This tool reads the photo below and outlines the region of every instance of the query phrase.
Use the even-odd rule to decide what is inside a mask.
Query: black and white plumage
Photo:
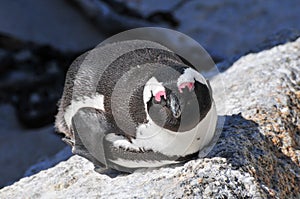
[[[63,95],[60,101],[59,112],[56,118],[56,126],[58,131],[66,134],[66,139],[73,147],[73,153],[80,155],[92,161],[95,165],[127,172],[131,172],[138,168],[157,167],[184,161],[195,155],[203,148],[209,144],[214,135],[217,119],[216,111],[210,88],[203,76],[198,72],[188,62],[165,47],[157,43],[143,40],[132,40],[107,44],[94,49],[86,53],[75,60],[68,71]]]

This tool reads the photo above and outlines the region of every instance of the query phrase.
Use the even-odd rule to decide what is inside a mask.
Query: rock
[[[260,44],[272,37],[272,41],[268,41],[268,46],[272,43],[272,47],[279,44],[281,40],[275,37],[274,33],[285,31],[288,29],[294,29],[300,32],[300,24],[298,20],[300,16],[299,8],[297,0],[293,0],[283,3],[279,0],[275,0],[267,2],[256,0],[250,2],[246,1],[231,0],[193,1],[178,0],[168,1],[146,0],[131,1],[125,0],[116,0],[114,1],[102,0],[97,1],[98,5],[105,3],[110,3],[109,7],[123,17],[125,16],[126,20],[119,19],[125,24],[129,24],[127,18],[135,19],[150,23],[154,26],[158,26],[170,27],[188,35],[200,43],[212,56],[216,62],[234,58],[245,54],[251,49],[257,49],[257,47],[266,47]],[[133,27],[131,22],[131,26],[127,26],[128,28],[137,27],[141,27],[137,22]],[[284,38],[295,38],[290,34],[286,34]],[[119,7],[127,9],[126,12],[122,9],[118,11]],[[75,0],[77,1],[88,2],[81,0]],[[135,15],[129,14],[134,12]],[[298,38],[300,34],[297,32]]]
[[[11,105],[0,105],[0,127],[1,125],[0,134],[0,177],[0,188],[12,183],[22,178],[29,167],[38,162],[45,159],[50,158],[63,149],[65,145],[61,140],[59,136],[54,132],[53,126],[49,125],[42,128],[31,130],[33,129],[24,129],[17,120],[16,115],[14,109]],[[53,163],[49,164],[44,164],[43,167],[45,169],[50,167],[55,164],[52,164],[59,161],[52,161]],[[59,160],[65,160],[70,156],[61,156],[55,159],[61,158]],[[39,171],[39,168],[35,168],[35,172]]]
[[[79,9],[89,20],[94,22],[105,35],[110,36],[126,30],[134,28],[143,27],[162,25],[159,21],[155,21],[155,23],[147,18],[142,14],[131,8],[124,3],[106,0],[101,1],[83,0],[73,0],[75,1],[70,1],[74,6],[79,8]]]
[[[82,51],[94,47],[105,38],[100,30],[96,27],[80,13],[66,1],[54,0],[46,0],[42,2],[31,0],[26,1],[26,3],[20,2],[14,2],[7,0],[2,0],[0,10],[0,21],[0,32],[8,34],[25,41],[30,41],[42,45],[50,45],[62,51]]]
[[[43,46],[28,42],[24,42],[13,37],[0,33],[0,122],[1,126],[0,133],[0,166],[2,169],[0,172],[0,187],[10,184],[23,177],[25,172],[29,167],[38,162],[51,157],[59,151],[65,146],[59,135],[55,134],[53,126],[54,118],[57,111],[57,102],[61,96],[64,83],[65,73],[70,63],[78,55],[70,52],[69,53],[60,51],[48,46]],[[48,164],[44,164],[44,169],[54,165]],[[65,159],[70,156],[66,156],[62,159]]]
[[[275,33],[284,29],[293,29],[300,30],[300,24],[296,22],[295,18],[299,17],[300,13],[297,7],[297,0],[293,0],[283,4],[280,0],[275,0],[271,2],[264,2],[257,0],[249,2],[245,1],[231,0],[221,1],[223,0],[215,0],[211,1],[187,1],[175,11],[175,18],[179,20],[179,25],[178,30],[190,36],[199,42],[212,54],[221,58],[227,59],[239,55],[243,55],[260,44]]]
[[[58,163],[67,159],[72,155],[71,149],[69,146],[65,146],[65,147],[53,156],[51,157],[45,157],[39,162],[31,166],[25,171],[24,176],[30,176],[35,174],[43,170],[50,168],[54,166]]]
[[[243,57],[233,64],[227,71],[216,77],[211,81],[218,110],[221,119],[225,119],[224,127],[218,142],[206,158],[193,160],[181,165],[176,165],[169,167],[152,170],[139,170],[130,175],[120,174],[114,177],[99,174],[93,171],[93,164],[78,156],[73,156],[68,160],[30,177],[24,178],[12,185],[0,190],[0,198],[66,198],[105,198],[109,197],[116,198],[156,198],[160,197],[169,198],[296,198],[300,198],[299,176],[300,170],[299,159],[300,155],[299,130],[300,70],[300,38],[296,41],[255,54],[250,54]]]
[[[5,35],[0,33],[0,62],[1,66],[0,73],[0,103],[8,103],[13,104],[17,111],[16,114],[24,126],[32,128],[42,127],[48,124],[53,123],[55,115],[57,111],[57,102],[61,95],[63,89],[65,74],[70,63],[74,60],[78,53],[62,52],[52,47],[48,46],[40,45],[28,42],[24,42],[13,37]]]

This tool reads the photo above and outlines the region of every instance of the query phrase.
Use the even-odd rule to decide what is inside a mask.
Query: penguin
[[[123,172],[131,173],[138,169],[145,168],[155,168],[187,161],[197,156],[199,152],[210,144],[214,136],[217,122],[217,115],[211,89],[207,80],[197,71],[195,67],[183,58],[166,47],[156,42],[145,40],[126,40],[98,46],[77,58],[71,65],[67,73],[63,93],[59,103],[58,112],[55,123],[56,131],[65,135],[64,141],[72,146],[72,152],[89,160],[94,164],[95,168],[114,169]]]

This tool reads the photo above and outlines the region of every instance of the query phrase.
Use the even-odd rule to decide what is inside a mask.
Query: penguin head
[[[146,108],[147,115],[147,119],[153,121],[156,125],[175,132],[185,132],[195,128],[200,121],[206,116],[211,107],[212,101],[210,89],[206,81],[202,75],[193,68],[183,66],[179,67],[178,66],[174,68],[165,70],[161,70],[147,81],[144,88],[143,97]]]

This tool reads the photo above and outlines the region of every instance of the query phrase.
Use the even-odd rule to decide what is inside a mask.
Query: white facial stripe
[[[81,101],[78,101],[72,100],[70,105],[67,108],[64,115],[64,118],[69,129],[70,127],[72,118],[80,108],[88,107],[92,107],[96,109],[103,110],[104,110],[104,96],[100,94],[97,94],[96,96],[90,97],[85,96]]]
[[[178,89],[180,86],[181,85],[185,83],[194,82],[194,78],[195,79],[199,82],[203,84],[206,84],[206,80],[205,79],[200,73],[195,70],[191,68],[186,68],[188,69],[185,69],[183,74],[178,78],[177,83]]]
[[[143,93],[143,100],[146,110],[145,110],[147,113],[147,102],[151,99],[152,95],[156,96],[156,94],[163,93],[165,93],[165,89],[161,82],[157,82],[159,81],[154,77],[153,77],[149,79],[145,85]]]

